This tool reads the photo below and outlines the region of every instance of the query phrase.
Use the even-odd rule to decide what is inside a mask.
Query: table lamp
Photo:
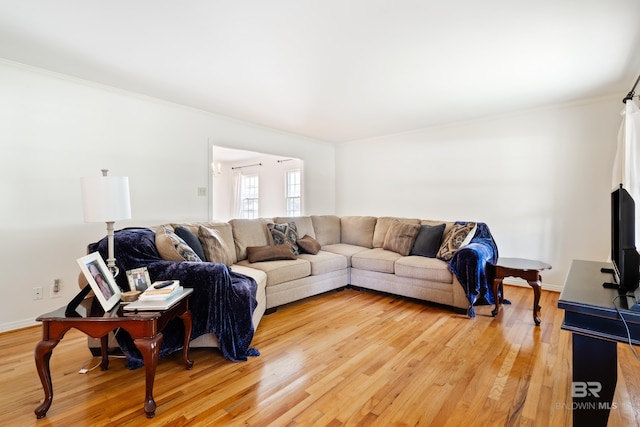
[[[131,218],[131,214],[129,188],[128,177],[115,177],[107,176],[108,170],[102,168],[102,176],[81,177],[81,186],[83,202],[84,222],[106,222],[107,227],[108,245],[108,253],[107,266],[115,278],[119,271],[115,263],[114,246],[114,222],[120,220]]]

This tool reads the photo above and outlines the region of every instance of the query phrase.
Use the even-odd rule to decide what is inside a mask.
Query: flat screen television
[[[636,250],[635,241],[635,204],[631,195],[621,185],[611,193],[611,256],[613,267],[612,272],[614,279],[614,283],[605,283],[604,287],[616,288],[623,292],[632,292],[639,286],[640,274],[640,256]]]

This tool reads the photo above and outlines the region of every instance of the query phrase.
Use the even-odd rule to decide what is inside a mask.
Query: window
[[[258,175],[247,175],[241,177],[240,212],[240,217],[246,219],[251,219],[258,218],[259,212],[259,206],[258,202],[259,194],[259,179]]]
[[[285,186],[286,214],[286,216],[301,216],[301,176],[300,169],[295,169],[286,171]]]

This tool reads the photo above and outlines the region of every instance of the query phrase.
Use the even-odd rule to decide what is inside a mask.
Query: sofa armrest
[[[449,267],[456,277],[464,289],[470,304],[468,312],[470,317],[475,317],[475,312],[472,305],[477,302],[492,304],[494,299],[491,283],[493,278],[489,276],[492,270],[487,267],[487,263],[492,263],[497,261],[498,255],[498,249],[496,244],[487,225],[483,223],[478,223],[476,233],[474,237],[468,245],[458,250],[449,263]]]

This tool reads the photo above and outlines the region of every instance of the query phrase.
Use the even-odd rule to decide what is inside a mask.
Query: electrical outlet
[[[33,292],[32,296],[33,300],[39,300],[43,299],[43,287],[33,287],[32,292],[33,290]]]
[[[205,197],[207,195],[207,191],[206,187],[198,187],[198,196],[203,197]]]
[[[60,297],[61,293],[60,291],[61,291],[60,279],[55,279],[53,284],[50,285],[50,298],[55,298]]]

